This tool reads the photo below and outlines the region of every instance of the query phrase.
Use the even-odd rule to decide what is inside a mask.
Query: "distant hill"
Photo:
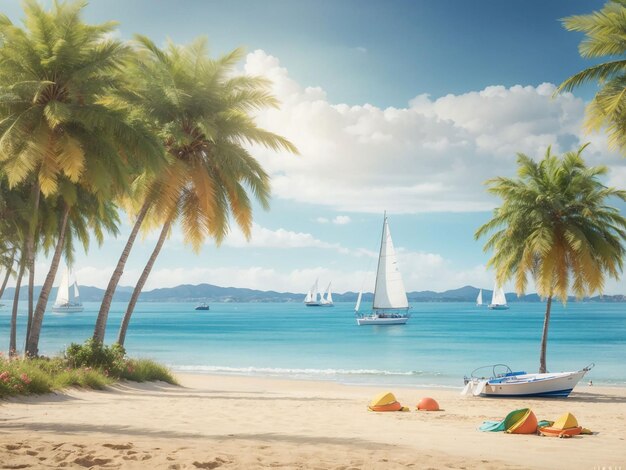
[[[191,285],[186,284],[168,288],[161,288],[143,292],[138,301],[147,302],[199,302],[203,301],[212,302],[302,302],[306,294],[271,291],[263,291],[245,288],[223,287],[207,284]],[[442,292],[426,291],[417,291],[406,293],[410,302],[475,302],[479,289],[472,286],[465,286],[460,288]],[[105,290],[96,287],[80,286],[81,299],[86,302],[101,302]],[[525,302],[541,302],[537,294],[529,294],[518,298],[515,293],[506,293],[508,303]],[[117,290],[113,301],[128,302],[134,288],[121,286]],[[626,295],[615,295],[611,296],[600,296],[584,299],[593,302],[626,302]],[[354,292],[346,292],[342,294],[333,292],[333,299],[337,302],[355,302],[358,294]],[[2,298],[5,304],[14,297],[14,288],[7,288]],[[483,300],[487,303],[491,300],[492,291],[483,289]],[[371,302],[373,293],[363,293],[363,302]],[[27,300],[27,289],[22,289],[20,293],[20,299]],[[56,297],[56,288],[53,288],[50,298],[52,303]],[[39,294],[41,287],[35,286],[35,297]]]

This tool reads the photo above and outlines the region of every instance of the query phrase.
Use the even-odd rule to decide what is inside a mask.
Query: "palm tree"
[[[586,33],[586,37],[579,46],[580,55],[586,59],[605,58],[609,60],[587,68],[567,79],[558,88],[555,95],[564,91],[570,91],[588,82],[596,82],[601,87],[587,107],[585,128],[590,131],[606,127],[609,135],[609,143],[614,147],[626,150],[626,42],[622,39],[626,28],[626,0],[610,0],[601,10],[585,15],[570,16],[562,20],[566,30]]]
[[[135,288],[124,317],[118,337],[119,344],[124,343],[127,328],[137,300],[172,226],[179,220],[186,239],[197,251],[206,237],[213,237],[219,244],[229,229],[230,214],[248,237],[252,222],[251,195],[267,209],[270,191],[268,175],[245,148],[243,144],[259,144],[272,149],[297,153],[295,147],[286,139],[257,127],[248,112],[279,104],[268,90],[268,82],[258,77],[234,76],[233,69],[242,56],[242,50],[236,50],[216,60],[208,58],[205,40],[200,39],[185,48],[171,44],[163,51],[147,38],[137,36],[141,51],[141,59],[130,72],[134,78],[134,87],[122,97],[141,111],[160,137],[171,159],[166,169],[145,183],[144,204],[135,225],[135,233],[145,216],[153,225],[162,226],[159,240]],[[103,341],[109,303],[103,301],[94,336],[95,340]],[[120,260],[123,266],[129,250],[128,244]],[[106,293],[111,300],[113,293],[112,289]]]
[[[4,16],[0,17],[0,163],[11,187],[34,178],[33,201],[39,201],[39,191],[44,198],[55,198],[55,203],[61,211],[58,236],[54,256],[35,309],[27,349],[30,355],[37,355],[40,330],[47,302],[63,248],[68,218],[77,192],[75,186],[80,186],[102,200],[111,200],[127,189],[131,178],[141,170],[148,170],[162,164],[162,150],[154,137],[118,99],[113,107],[107,97],[117,89],[124,86],[122,70],[132,52],[120,42],[108,37],[115,24],[87,25],[80,19],[84,2],[55,2],[48,13],[34,0],[24,0],[25,29],[15,26]],[[34,244],[31,240],[26,253],[34,253]],[[35,222],[31,224],[30,239],[34,237]],[[32,212],[38,213],[36,202]]]
[[[525,155],[518,153],[518,178],[499,177],[487,181],[488,191],[502,198],[503,204],[494,211],[494,217],[475,232],[477,239],[492,231],[484,250],[494,250],[488,265],[495,268],[497,280],[500,285],[513,277],[518,295],[522,295],[528,286],[528,275],[532,275],[538,294],[547,300],[540,354],[540,372],[546,372],[546,350],[551,304],[554,296],[565,303],[570,290],[579,298],[597,292],[602,292],[607,275],[617,280],[622,270],[626,236],[626,220],[616,208],[606,205],[609,199],[626,200],[626,191],[605,187],[598,178],[608,172],[606,166],[586,167],[581,155],[584,145],[578,151],[565,153],[562,158],[551,154],[550,147],[541,161],[537,162]]]
[[[10,255],[6,256],[4,252],[3,255],[4,260],[0,264],[5,270],[4,276],[1,284],[0,285],[0,300],[4,292],[7,284],[10,277],[13,272],[13,267],[17,251],[17,247],[13,247],[10,252]],[[1,235],[2,232],[0,230],[0,237]]]

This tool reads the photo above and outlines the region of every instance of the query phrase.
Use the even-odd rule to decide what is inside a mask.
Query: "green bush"
[[[110,346],[107,346],[93,339],[89,339],[83,345],[73,343],[65,350],[65,357],[71,368],[85,367],[89,367],[101,369],[115,376],[120,376],[123,372],[126,366],[125,361],[125,349],[117,343]]]
[[[140,382],[157,380],[166,382],[175,385],[179,385],[168,368],[149,359],[129,359],[126,364],[126,368],[120,377],[128,380]]]

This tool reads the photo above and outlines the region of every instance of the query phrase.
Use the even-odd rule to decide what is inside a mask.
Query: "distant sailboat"
[[[319,298],[318,285],[318,278],[315,282],[311,288],[308,292],[304,300],[305,305],[313,307],[322,306]]]
[[[509,309],[505,296],[504,289],[496,284],[494,287],[491,303],[487,308],[494,310],[504,310]]]
[[[482,290],[483,289],[480,289],[476,300],[476,304],[477,306],[481,306],[483,305]]]
[[[398,268],[395,250],[389,229],[387,217],[385,213],[377,273],[373,304],[373,312],[368,315],[358,315],[362,294],[359,293],[355,310],[357,314],[357,325],[393,325],[406,324],[409,318],[408,311],[408,302],[401,274]]]
[[[56,300],[54,305],[51,311],[58,312],[72,313],[81,312],[85,309],[80,301],[80,295],[76,278],[74,278],[74,282],[70,285],[70,270],[66,265],[60,285],[59,284]],[[72,293],[69,286],[73,286],[73,291]]]
[[[332,283],[329,283],[324,297],[323,295],[322,298],[320,302],[320,306],[327,307],[333,307],[334,305],[332,297],[331,286]]]

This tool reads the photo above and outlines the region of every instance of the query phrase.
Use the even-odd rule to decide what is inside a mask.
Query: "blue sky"
[[[276,155],[262,149],[252,149],[273,177],[273,199],[271,212],[256,211],[253,239],[246,245],[237,231],[218,250],[209,241],[198,255],[185,247],[177,230],[158,261],[147,288],[206,282],[219,285],[304,292],[318,276],[322,285],[331,280],[337,291],[371,289],[383,209],[389,211],[391,228],[408,290],[442,290],[470,284],[491,289],[492,275],[483,268],[488,257],[473,239],[474,230],[488,219],[497,201],[485,194],[482,182],[489,177],[514,174],[516,151],[539,157],[548,144],[561,153],[590,140],[587,162],[611,166],[610,184],[626,187],[626,160],[608,149],[604,135],[584,135],[582,128],[585,102],[594,94],[593,85],[552,100],[554,85],[592,63],[580,59],[577,48],[581,35],[564,31],[559,18],[600,9],[604,1],[389,1],[235,1],[93,0],[84,12],[88,22],[119,21],[119,36],[127,40],[134,33],[145,34],[161,44],[168,37],[181,44],[201,35],[208,37],[214,55],[243,45],[249,53],[240,70],[266,76],[275,81],[274,91],[283,104],[281,110],[259,114],[258,123],[289,138],[299,147],[302,156]],[[122,247],[128,226],[121,237],[78,257],[76,267],[81,283],[104,287]],[[134,284],[158,235],[152,233],[133,251],[122,284]],[[20,18],[19,2],[4,2],[0,9],[16,21]],[[608,283],[608,293],[624,292],[620,283]],[[46,265],[42,259],[39,278]]]

